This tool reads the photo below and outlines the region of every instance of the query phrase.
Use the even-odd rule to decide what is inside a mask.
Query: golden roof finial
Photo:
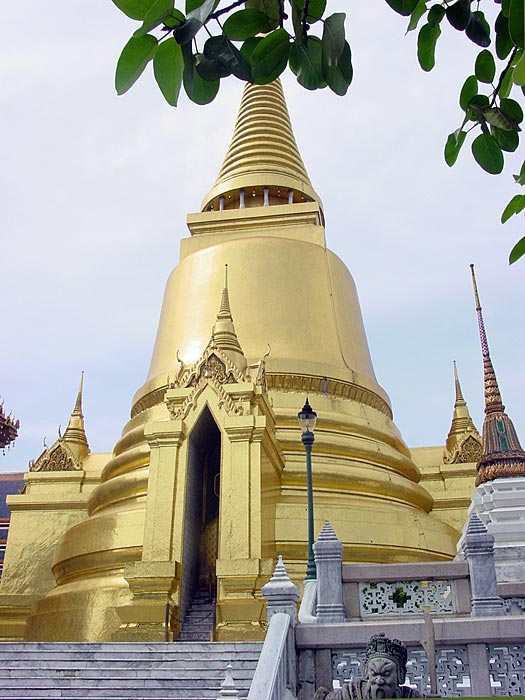
[[[483,427],[483,450],[481,458],[477,465],[478,473],[476,485],[499,477],[518,476],[525,476],[525,453],[521,447],[514,425],[505,411],[495,373],[490,356],[474,270],[474,265],[470,264],[471,270],[483,358],[484,370],[485,410],[485,417]]]
[[[82,370],[80,384],[76,399],[75,405],[70,417],[67,428],[63,435],[62,440],[68,444],[75,456],[79,459],[86,456],[89,452],[89,447],[85,431],[82,409],[83,383],[84,373]]]
[[[455,383],[456,401],[456,405],[461,402],[465,402],[466,403],[462,394],[461,386],[459,380],[457,369],[456,360],[453,360],[453,366]]]
[[[446,441],[447,461],[451,462],[462,461],[475,461],[479,458],[480,450],[481,438],[473,422],[466,402],[463,396],[457,370],[456,362],[454,359],[453,363],[455,386],[455,401],[451,426]],[[477,444],[478,453],[476,459],[470,460],[466,459],[463,448],[465,441],[467,437],[472,437]],[[472,439],[469,444],[474,446]]]
[[[213,327],[211,341],[227,355],[232,362],[239,370],[243,375],[247,367],[247,361],[238,339],[235,329],[231,312],[229,300],[227,264],[225,266],[225,280],[224,287],[222,291],[220,307]]]
[[[322,206],[321,201],[312,186],[295,140],[280,80],[265,85],[246,84],[241,102],[232,140],[215,184],[203,201],[202,211],[217,209],[268,204],[270,196],[273,201],[285,204],[289,202],[316,201]],[[220,205],[219,198],[225,198],[226,202]],[[246,204],[244,204],[244,194],[240,191],[246,191]]]
[[[228,318],[232,319],[229,300],[228,283],[228,266],[229,265],[225,264],[225,278],[224,287],[222,292],[221,303],[218,318],[228,317]]]

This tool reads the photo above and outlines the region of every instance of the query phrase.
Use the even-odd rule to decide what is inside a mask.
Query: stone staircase
[[[218,699],[227,664],[231,664],[233,680],[241,698],[246,698],[263,643],[236,642],[230,643],[221,642],[193,643],[187,642],[161,643],[0,643],[0,697],[19,700],[33,699],[70,698],[97,700],[109,698],[116,700],[151,700],[159,697],[165,700],[185,700]]]
[[[189,610],[181,624],[178,642],[210,641],[213,632],[215,619],[215,600],[210,600],[208,592],[203,590],[197,592],[193,599]]]

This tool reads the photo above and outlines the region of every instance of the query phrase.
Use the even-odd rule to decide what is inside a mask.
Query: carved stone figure
[[[363,679],[352,680],[343,684],[340,689],[329,691],[323,687],[318,688],[314,696],[314,700],[348,700],[352,698],[392,698],[421,697],[417,691],[407,686],[402,685],[406,675],[407,650],[404,644],[396,639],[389,639],[383,634],[372,636],[367,645]]]

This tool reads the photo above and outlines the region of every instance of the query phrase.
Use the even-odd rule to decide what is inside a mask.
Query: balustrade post
[[[462,545],[463,551],[468,564],[470,576],[472,616],[492,616],[505,614],[503,601],[498,593],[494,557],[494,537],[490,534],[478,515],[474,511],[469,519]]]
[[[314,546],[314,550],[317,573],[317,604],[316,621],[322,623],[345,622],[345,611],[343,597],[342,572],[342,561],[343,547],[329,522],[325,521],[324,525]]]
[[[297,618],[297,605],[300,595],[299,589],[290,579],[284,566],[281,555],[279,555],[278,561],[271,579],[268,583],[263,586],[261,592],[266,600],[267,618],[269,624],[272,616],[277,613],[285,613],[291,618],[286,647],[286,686],[295,696],[297,683],[297,664],[295,644],[295,629]]]

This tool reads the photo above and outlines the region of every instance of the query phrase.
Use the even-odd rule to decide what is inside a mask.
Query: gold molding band
[[[392,419],[393,415],[391,408],[385,400],[377,394],[363,387],[353,383],[320,376],[290,374],[285,373],[266,373],[266,379],[268,390],[308,392],[308,393],[327,394],[333,396],[352,400],[372,407]],[[133,418],[142,412],[164,401],[166,391],[168,387],[167,384],[150,392],[138,400],[132,408],[131,417]]]

